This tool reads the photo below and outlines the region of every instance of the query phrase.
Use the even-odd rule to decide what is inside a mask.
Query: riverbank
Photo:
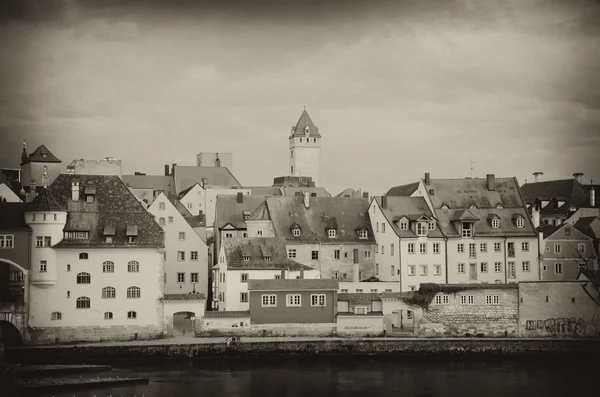
[[[227,343],[225,338],[189,338],[185,340],[134,341],[109,344],[105,343],[57,346],[35,346],[5,349],[10,364],[31,364],[110,363],[126,360],[173,359],[177,358],[196,359],[218,357],[264,356],[273,355],[417,355],[542,355],[600,355],[600,339],[506,339],[502,338],[486,339],[482,338],[438,339],[388,338],[352,339],[334,338],[243,338],[239,343]]]

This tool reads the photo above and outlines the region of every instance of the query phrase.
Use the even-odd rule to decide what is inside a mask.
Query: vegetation
[[[432,300],[438,293],[450,294],[454,294],[472,289],[472,286],[460,285],[454,285],[432,284],[421,284],[420,288],[411,296],[403,299],[407,304],[421,307],[425,310],[427,310]]]

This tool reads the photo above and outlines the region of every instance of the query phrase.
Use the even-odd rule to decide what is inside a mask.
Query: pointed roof
[[[46,145],[41,145],[30,154],[26,160],[22,162],[22,165],[30,162],[53,163],[61,163],[61,161],[44,146]]]
[[[462,210],[458,210],[456,211],[452,220],[461,221],[472,221],[474,222],[479,221],[479,218],[473,214],[470,210],[471,209],[466,209]]]
[[[316,138],[321,138],[318,129],[313,122],[305,109],[301,115],[295,127],[292,127],[292,133],[290,138],[301,137],[305,137],[305,128],[308,127],[309,129],[309,137]]]
[[[247,220],[251,220],[249,221],[256,220],[270,220],[270,218],[267,204],[265,199],[262,204],[251,213]]]
[[[50,192],[48,188],[43,188],[40,192],[30,204],[27,210],[28,212],[32,212],[39,211],[39,212],[46,211],[64,211]]]

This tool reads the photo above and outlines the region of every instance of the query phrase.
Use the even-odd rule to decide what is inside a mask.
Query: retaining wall
[[[300,323],[278,324],[248,324],[246,323],[242,326],[235,327],[224,325],[218,328],[214,322],[211,327],[207,329],[203,327],[203,330],[196,332],[197,336],[288,336],[306,336],[323,337],[335,335],[336,323]]]
[[[92,327],[66,327],[36,328],[30,331],[30,344],[39,345],[61,343],[84,342],[115,341],[123,341],[139,339],[157,339],[163,337],[163,331],[162,327],[156,326],[141,326],[131,325],[129,326],[114,326]]]

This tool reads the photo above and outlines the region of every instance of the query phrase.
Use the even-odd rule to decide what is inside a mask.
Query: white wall
[[[42,237],[43,241],[45,236],[51,238],[51,247],[62,241],[64,234],[63,229],[66,223],[67,216],[67,212],[32,212],[24,214],[26,221],[32,229],[31,262],[31,281],[34,286],[50,286],[56,283],[58,273],[57,266],[62,265],[57,260],[56,252],[53,248],[45,246],[40,248],[36,246],[37,237]],[[41,261],[46,261],[46,272],[41,271]]]
[[[5,183],[0,183],[0,201],[3,201],[5,198],[8,203],[22,202],[22,201],[19,196],[12,191]]]
[[[394,292],[400,292],[400,283],[398,282],[339,282],[339,287],[338,292],[343,293],[355,293],[360,292],[356,290],[362,290],[362,293],[371,293]]]
[[[271,220],[253,220],[251,221],[246,221],[248,237],[275,237],[274,231]]]
[[[293,167],[293,173],[290,167],[289,171],[290,176],[311,176],[316,187],[320,187],[320,165],[321,143],[321,138],[317,138],[317,142],[313,143],[311,137],[311,143],[306,143],[306,138],[302,138],[304,143],[300,143],[300,138],[292,138],[289,143],[289,150],[294,152],[292,159],[291,157],[291,153],[288,153],[288,157],[290,158],[289,165]]]

